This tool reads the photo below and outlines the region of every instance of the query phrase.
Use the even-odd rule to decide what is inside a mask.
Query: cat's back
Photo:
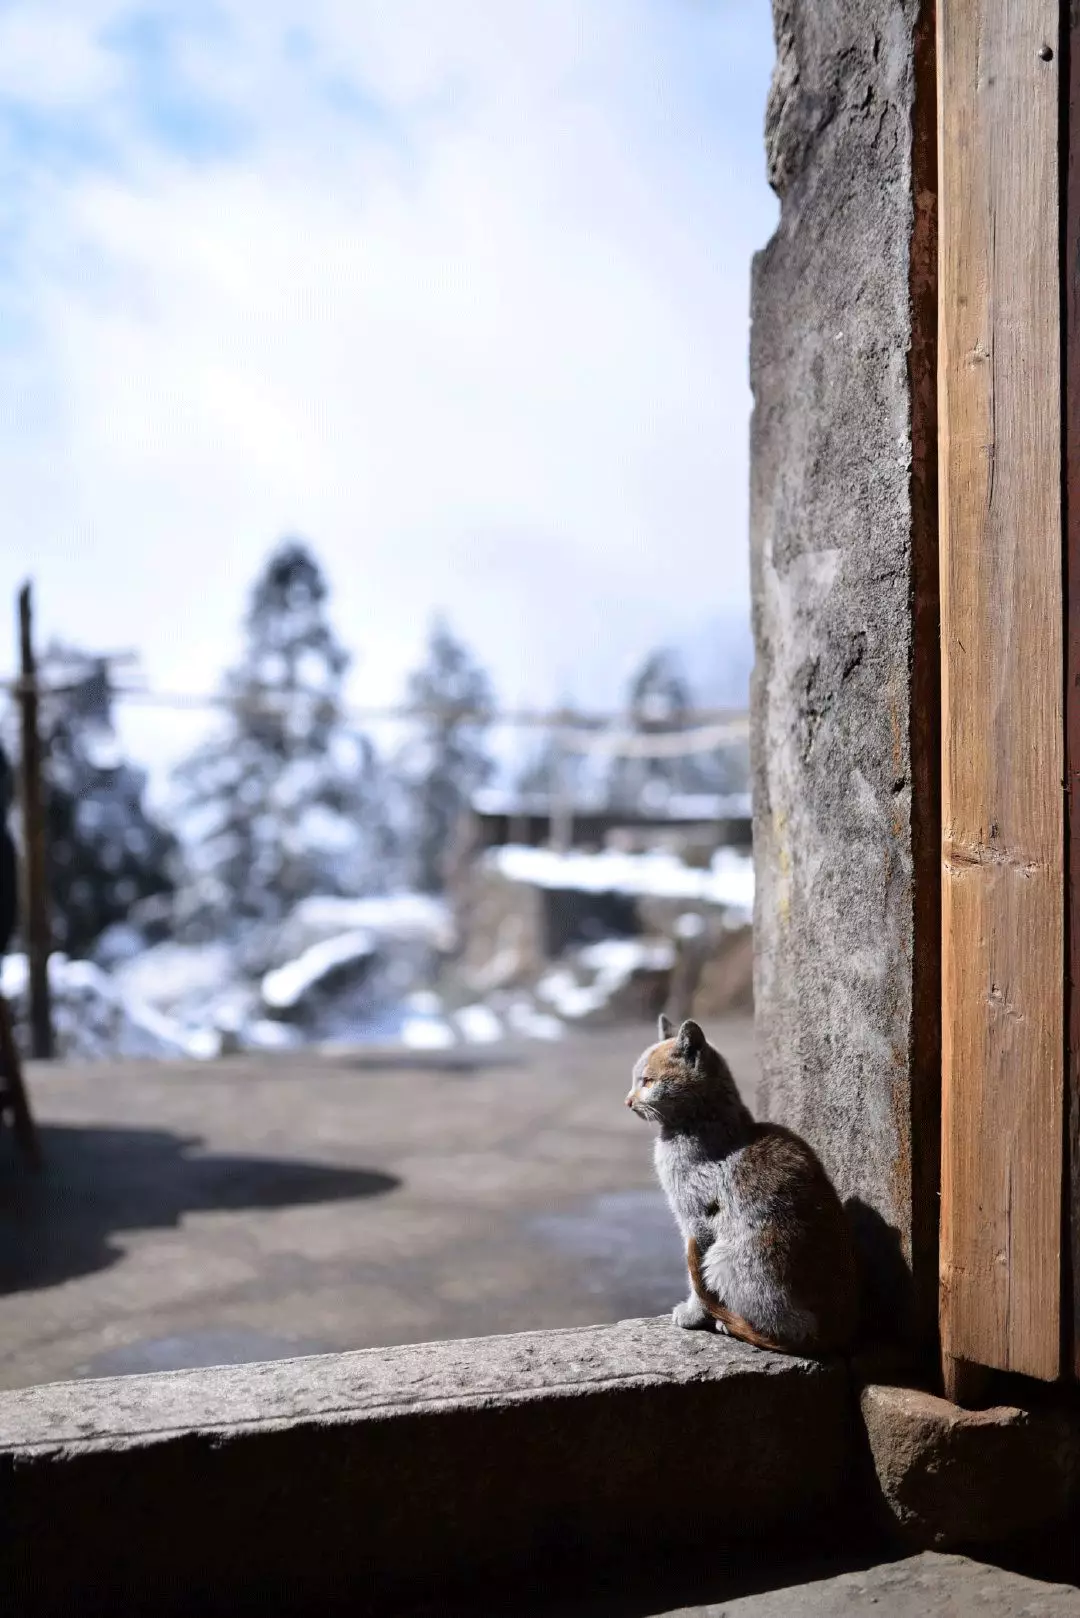
[[[732,1187],[745,1215],[759,1227],[777,1273],[785,1279],[793,1294],[831,1328],[826,1334],[839,1343],[848,1341],[855,1327],[857,1311],[857,1272],[852,1231],[842,1203],[818,1156],[802,1137],[779,1123],[756,1123],[751,1137],[732,1166]]]
[[[756,1192],[758,1196],[783,1203],[834,1204],[839,1207],[837,1195],[820,1160],[808,1142],[787,1126],[767,1121],[754,1122],[750,1138],[737,1154],[736,1181],[746,1190]]]

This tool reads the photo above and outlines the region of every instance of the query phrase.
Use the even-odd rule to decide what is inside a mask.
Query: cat
[[[654,1152],[656,1170],[685,1243],[691,1294],[673,1310],[673,1322],[686,1329],[715,1329],[764,1349],[809,1356],[846,1352],[852,1345],[859,1313],[856,1261],[851,1230],[837,1193],[812,1148],[796,1134],[777,1124],[756,1121],[739,1095],[728,1065],[694,1020],[684,1021],[676,1034],[668,1018],[660,1016],[658,1041],[638,1058],[626,1104],[639,1116],[660,1126]]]

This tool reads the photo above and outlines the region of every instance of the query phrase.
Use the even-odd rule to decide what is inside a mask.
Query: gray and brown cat
[[[718,1330],[762,1348],[806,1356],[845,1351],[853,1345],[858,1313],[856,1260],[851,1231],[838,1195],[812,1148],[794,1132],[777,1124],[755,1121],[740,1097],[727,1064],[694,1021],[685,1021],[677,1031],[661,1016],[660,1039],[639,1057],[626,1103],[639,1116],[660,1126],[654,1153],[656,1170],[684,1240],[691,1286],[689,1298],[674,1309],[673,1318],[680,1327]]]

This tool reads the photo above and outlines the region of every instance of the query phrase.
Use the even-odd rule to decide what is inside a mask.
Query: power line
[[[610,755],[625,758],[660,759],[681,757],[694,753],[710,752],[722,746],[746,738],[749,729],[747,716],[741,715],[716,724],[669,731],[614,731],[595,734],[564,732],[560,739],[569,750],[592,756]]]
[[[462,721],[500,728],[530,728],[562,731],[568,744],[578,749],[586,738],[579,733],[594,733],[584,750],[621,751],[622,737],[611,730],[617,725],[625,736],[627,716],[625,712],[591,712],[568,710],[480,710],[459,706],[391,704],[342,708],[341,718],[360,724],[380,721],[406,723],[433,718]],[[319,705],[327,700],[326,692],[301,689],[282,697],[172,691],[132,686],[113,686],[109,694],[112,701],[177,711],[218,711],[278,717],[303,704]],[[709,736],[698,739],[695,751],[746,737],[750,724],[745,711],[733,708],[686,710],[677,730],[665,731],[658,727],[626,736],[636,751],[656,742],[662,749],[665,741],[688,740],[702,726],[714,727]],[[55,683],[35,681],[36,693],[43,698],[77,689],[83,681]],[[0,680],[0,689],[17,696],[25,689],[21,680]]]

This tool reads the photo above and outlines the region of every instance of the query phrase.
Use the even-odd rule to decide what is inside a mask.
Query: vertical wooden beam
[[[1066,1363],[1080,1377],[1080,0],[1068,0],[1063,6],[1061,74],[1067,76],[1062,99],[1061,158],[1063,169],[1062,293],[1065,406],[1063,416],[1063,466],[1066,612],[1065,697],[1067,808],[1068,1011],[1067,1016],[1067,1178],[1065,1202],[1066,1248],[1065,1300],[1068,1313],[1065,1334]]]
[[[18,605],[20,641],[21,781],[24,852],[23,862],[25,897],[22,927],[28,963],[31,1039],[32,1054],[39,1059],[51,1059],[54,1048],[48,972],[48,963],[51,946],[48,905],[45,812],[41,770],[41,746],[38,721],[37,670],[33,647],[31,588],[27,583],[20,592]]]
[[[1063,649],[1058,147],[1059,0],[939,0],[939,403],[942,656],[942,1025],[941,1330],[947,1381],[965,1363],[1054,1378],[1060,1370],[1064,979]]]

